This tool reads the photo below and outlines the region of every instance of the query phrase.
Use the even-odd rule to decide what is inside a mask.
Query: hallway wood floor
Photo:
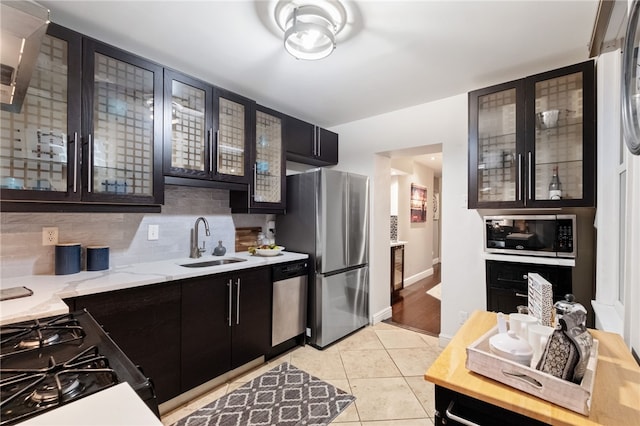
[[[440,332],[441,303],[440,300],[426,293],[430,289],[440,283],[441,279],[440,268],[440,264],[434,265],[434,274],[407,287],[400,290],[400,294],[397,302],[392,305],[392,319],[387,322],[416,331],[425,333],[437,337]]]

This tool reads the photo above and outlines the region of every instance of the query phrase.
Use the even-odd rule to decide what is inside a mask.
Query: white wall
[[[452,337],[459,327],[459,311],[470,312],[476,309],[485,309],[486,302],[482,253],[482,222],[477,212],[466,208],[467,180],[467,93],[437,101],[345,124],[334,128],[340,135],[340,169],[358,171],[372,176],[372,236],[370,244],[371,250],[371,313],[375,321],[390,313],[388,289],[389,265],[388,259],[389,207],[390,188],[389,175],[389,159],[375,153],[442,143],[443,161],[441,205],[442,239],[442,299],[441,336],[445,339]]]
[[[598,206],[596,220],[598,231],[597,246],[596,289],[597,327],[621,333],[628,344],[640,354],[640,310],[636,309],[640,304],[640,255],[640,156],[630,155],[625,146],[621,146],[622,139],[620,97],[621,53],[620,49],[600,55],[598,59],[598,181]],[[626,158],[627,182],[626,200],[627,208],[622,214],[626,223],[625,235],[618,237],[618,216],[620,171],[625,169],[620,166],[621,152]],[[619,275],[618,260],[621,255],[618,243],[620,237],[624,250],[626,271]],[[625,282],[624,308],[618,301],[618,284],[621,280]]]
[[[395,175],[396,176],[391,176],[390,191],[390,215],[398,216],[398,180],[399,176]]]
[[[441,238],[440,219],[434,216],[433,225],[433,260],[434,264],[439,263],[440,259],[441,247]],[[434,192],[438,197],[438,203],[441,203],[441,187],[442,179],[437,177],[434,180]]]

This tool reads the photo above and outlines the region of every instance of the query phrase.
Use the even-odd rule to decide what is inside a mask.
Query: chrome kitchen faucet
[[[199,222],[201,221],[204,223],[206,236],[210,236],[210,230],[209,225],[205,217],[198,217],[196,220],[194,229],[192,231],[192,244],[190,258],[199,258],[203,255],[201,254],[206,251],[205,246],[206,241],[203,241],[203,245],[201,249],[198,246]]]

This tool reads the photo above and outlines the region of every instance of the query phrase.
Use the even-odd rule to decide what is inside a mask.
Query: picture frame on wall
[[[427,188],[413,183],[411,185],[410,210],[410,221],[413,223],[422,222],[426,222],[427,216],[427,211],[426,207],[427,201]]]

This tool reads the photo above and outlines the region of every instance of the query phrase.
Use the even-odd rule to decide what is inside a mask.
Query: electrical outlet
[[[468,312],[464,311],[459,311],[459,324],[463,324],[468,318]]]
[[[149,241],[158,240],[159,236],[159,225],[155,224],[157,225],[148,225],[148,239]]]
[[[58,227],[42,227],[42,245],[45,246],[56,245],[58,242]]]

